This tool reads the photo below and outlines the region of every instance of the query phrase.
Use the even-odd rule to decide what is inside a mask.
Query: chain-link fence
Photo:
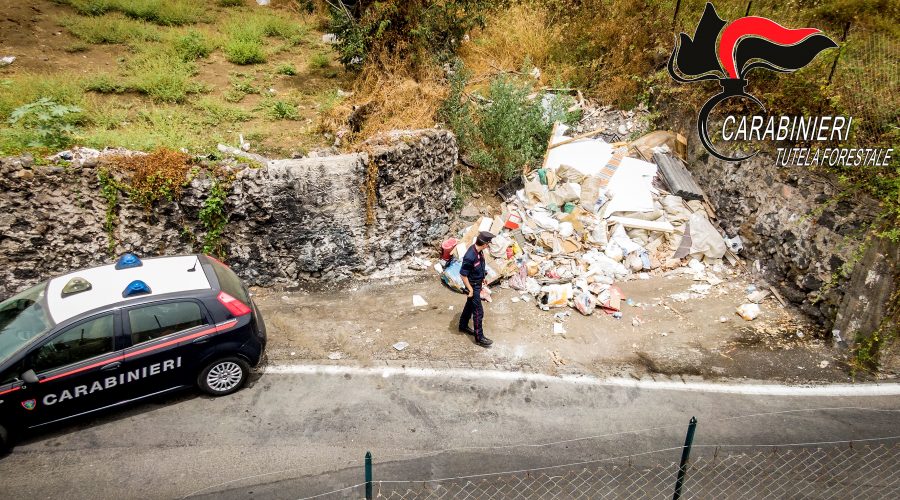
[[[493,474],[482,474],[445,478],[424,478],[417,480],[367,477],[370,481],[308,498],[350,498],[432,500],[455,499],[588,499],[601,498],[634,499],[768,499],[778,498],[853,499],[877,499],[900,498],[900,436],[856,442],[814,443],[777,445],[696,445],[688,448],[678,447],[583,462]],[[676,487],[683,464],[682,488]],[[683,463],[678,457],[692,455]]]
[[[876,499],[900,498],[900,446],[883,445],[874,447],[843,444],[813,448],[752,450],[736,452],[721,448],[712,456],[698,458],[688,462],[681,499],[755,499],[805,498]],[[373,498],[430,500],[449,499],[583,499],[608,498],[637,499],[668,499],[673,498],[679,462],[638,464],[625,461],[557,470],[531,471],[487,477],[416,483],[388,481],[374,483]],[[662,452],[658,458],[671,456]]]

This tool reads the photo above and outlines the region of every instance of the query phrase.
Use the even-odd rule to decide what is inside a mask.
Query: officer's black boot
[[[474,330],[466,325],[467,326],[460,325],[459,327],[459,331],[466,334],[475,336],[475,334]]]
[[[476,338],[476,344],[483,347],[489,347],[493,344],[492,340],[482,335],[480,338]]]

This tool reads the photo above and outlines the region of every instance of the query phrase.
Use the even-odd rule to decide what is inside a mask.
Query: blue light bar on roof
[[[131,296],[143,294],[150,294],[151,290],[149,286],[144,282],[140,280],[134,280],[126,287],[122,294],[123,299]]]
[[[132,253],[126,253],[120,257],[115,266],[116,270],[138,267],[142,266],[142,263],[138,256]]]

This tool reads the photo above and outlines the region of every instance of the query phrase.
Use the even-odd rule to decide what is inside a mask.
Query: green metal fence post
[[[673,500],[679,500],[684,482],[686,472],[687,464],[689,458],[697,422],[696,418],[692,417],[689,423],[689,425],[685,440],[677,478]]]
[[[842,45],[839,47],[829,74],[827,85],[830,86],[841,54],[843,49],[843,43],[846,42],[847,37],[851,24],[849,21],[845,24],[843,33],[841,39]]]
[[[365,496],[366,500],[373,500],[372,475],[372,453],[367,451],[365,458]]]

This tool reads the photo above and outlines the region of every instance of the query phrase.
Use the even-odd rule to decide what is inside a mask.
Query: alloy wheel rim
[[[214,390],[218,392],[224,392],[235,388],[240,382],[243,375],[243,371],[237,363],[231,361],[227,361],[215,365],[210,370],[206,379],[207,384]]]

